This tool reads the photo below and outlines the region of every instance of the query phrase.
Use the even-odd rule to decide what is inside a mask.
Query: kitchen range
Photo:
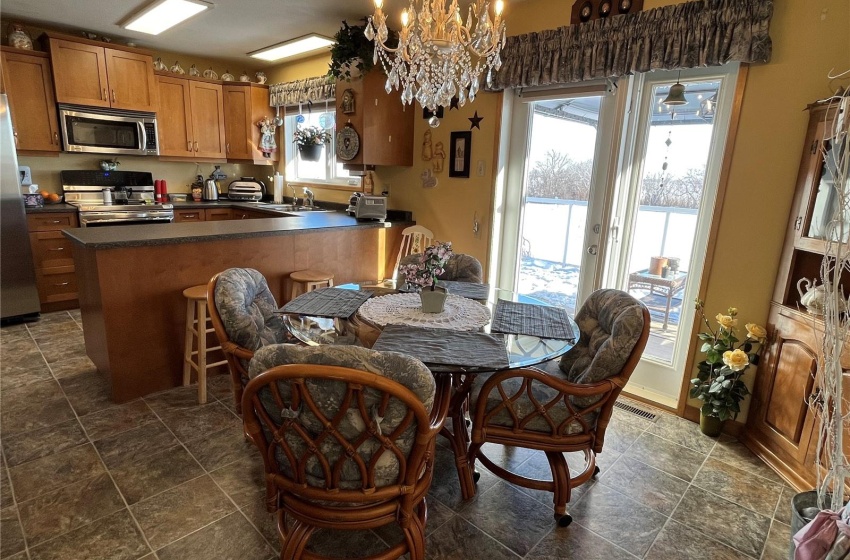
[[[66,202],[78,208],[81,227],[87,227],[163,223],[171,223],[174,219],[173,203],[155,203],[155,188],[152,174],[146,172],[66,170],[59,173]]]

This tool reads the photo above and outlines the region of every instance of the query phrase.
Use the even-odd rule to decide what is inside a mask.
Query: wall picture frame
[[[458,131],[456,132],[451,132],[450,139],[449,168],[449,177],[466,178],[470,178],[470,165],[471,145],[472,135],[471,131]]]

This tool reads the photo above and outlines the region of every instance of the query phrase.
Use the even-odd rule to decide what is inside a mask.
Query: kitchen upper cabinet
[[[59,153],[60,143],[57,115],[48,56],[44,53],[32,51],[24,52],[7,47],[2,47],[2,75],[9,101],[14,136],[18,152],[24,154],[31,152],[48,152]]]
[[[160,116],[158,124],[160,155],[174,157],[220,159],[225,158],[225,134],[222,86],[212,82],[179,78],[163,75],[157,75],[160,104]]]
[[[387,77],[380,70],[374,69],[362,78],[350,82],[338,81],[336,87],[336,128],[337,132],[350,123],[360,137],[360,149],[353,159],[345,161],[338,158],[339,162],[349,165],[368,165],[413,166],[413,137],[415,106],[404,106],[397,91],[387,94],[384,88]],[[343,108],[343,97],[348,89],[354,96],[354,112],[344,113]]]
[[[226,155],[228,160],[246,160],[258,164],[268,164],[279,160],[279,150],[273,153],[271,158],[265,158],[259,148],[261,131],[257,124],[265,117],[274,118],[274,113],[269,105],[269,95],[268,86],[250,83],[229,83],[223,86],[225,122]]]
[[[45,34],[52,62],[57,102],[71,104],[153,112],[157,111],[157,101],[152,58],[148,52],[128,47],[105,47],[103,43],[70,37],[50,32]]]

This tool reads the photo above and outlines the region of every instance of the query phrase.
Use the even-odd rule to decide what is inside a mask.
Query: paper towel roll
[[[274,183],[274,195],[273,193],[275,203],[283,203],[283,183],[284,177],[278,172],[276,172],[273,179]]]

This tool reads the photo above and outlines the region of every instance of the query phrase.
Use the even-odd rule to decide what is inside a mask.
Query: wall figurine
[[[427,162],[431,160],[433,156],[433,152],[431,136],[431,130],[426,130],[423,136],[422,153],[422,160]]]
[[[433,169],[435,173],[442,173],[446,156],[444,145],[442,141],[438,141],[435,146],[433,155],[432,162]]]
[[[269,158],[277,149],[275,138],[276,125],[274,124],[274,120],[266,116],[256,124],[261,130],[261,136],[259,148],[263,154],[263,157]]]

